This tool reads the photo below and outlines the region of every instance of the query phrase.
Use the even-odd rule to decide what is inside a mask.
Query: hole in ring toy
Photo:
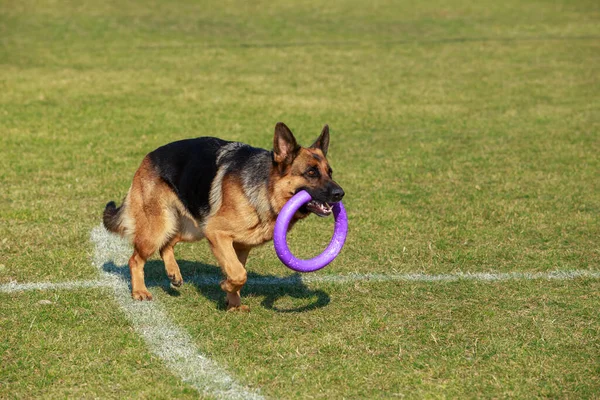
[[[278,216],[275,224],[273,240],[276,253],[282,263],[291,269],[300,272],[312,272],[321,269],[333,261],[337,256],[344,245],[348,230],[347,215],[345,210],[341,202],[333,203],[333,213],[335,221],[334,232],[329,245],[321,254],[308,260],[296,258],[291,252],[287,243],[287,233],[289,224],[294,215],[300,207],[313,200],[309,193],[303,190],[294,195],[284,206]]]

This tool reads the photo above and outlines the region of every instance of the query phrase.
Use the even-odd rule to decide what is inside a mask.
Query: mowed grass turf
[[[318,274],[381,273],[525,272],[599,268],[600,206],[600,5],[595,1],[422,2],[356,1],[259,2],[109,1],[0,1],[0,283],[97,279],[89,236],[107,201],[122,199],[143,156],[161,144],[182,138],[210,135],[270,148],[274,124],[284,120],[303,144],[310,144],[327,122],[332,131],[330,158],[336,180],[345,188],[350,227],[347,245],[336,261]],[[220,289],[185,284],[177,297],[156,286],[150,289],[202,351],[225,367],[237,380],[272,398],[509,397],[595,397],[600,390],[599,281],[581,278],[575,281],[313,284],[294,287],[247,287],[243,295],[253,312],[236,316],[222,311]],[[0,294],[0,397],[185,397],[197,394],[166,369],[131,328],[107,290],[90,290]],[[329,240],[333,221],[311,217],[289,235],[293,251],[305,257],[317,254]],[[179,245],[175,252],[187,274],[219,271],[205,243]],[[248,268],[255,276],[289,276],[269,244],[251,253]],[[149,264],[149,277],[164,277],[160,261]]]

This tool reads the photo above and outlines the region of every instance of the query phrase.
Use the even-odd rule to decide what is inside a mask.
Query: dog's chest
[[[274,226],[274,222],[268,221],[270,222],[259,222],[255,224],[249,225],[248,224],[247,228],[239,231],[235,238],[235,242],[242,244],[247,247],[253,247],[261,245],[273,239]]]

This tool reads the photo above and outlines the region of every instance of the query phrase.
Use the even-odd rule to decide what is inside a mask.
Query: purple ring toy
[[[328,247],[319,255],[313,258],[306,260],[296,258],[291,252],[287,244],[287,233],[289,224],[294,215],[301,207],[313,199],[307,191],[300,191],[291,198],[284,206],[279,214],[275,224],[273,240],[276,253],[282,263],[291,269],[300,272],[312,272],[321,269],[333,261],[342,249],[347,235],[348,225],[346,212],[341,202],[333,203],[333,213],[335,220],[334,234]]]

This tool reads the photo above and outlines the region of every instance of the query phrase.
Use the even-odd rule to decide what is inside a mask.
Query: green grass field
[[[122,199],[143,156],[160,145],[177,139],[209,135],[270,148],[275,122],[284,120],[302,144],[311,144],[325,122],[331,126],[330,160],[338,182],[345,188],[350,227],[346,247],[333,264],[313,275],[502,273],[600,270],[600,4],[596,1],[358,1],[138,1],[0,0],[0,283],[71,282],[99,279],[90,232],[99,225],[105,202]],[[600,398],[600,279],[586,277],[567,280],[538,280],[427,282],[315,282],[291,286],[248,286],[243,293],[250,314],[224,313],[220,288],[186,283],[177,294],[158,284],[150,287],[157,301],[200,351],[226,370],[236,381],[270,398]],[[0,292],[0,398],[213,398],[182,381],[143,341],[108,288]],[[330,238],[333,220],[311,217],[289,235],[293,251],[305,257],[317,254]],[[185,277],[219,271],[205,242],[176,247]],[[248,269],[255,278],[291,276],[268,244],[250,254]],[[161,261],[152,261],[147,268],[148,279],[165,279]]]

